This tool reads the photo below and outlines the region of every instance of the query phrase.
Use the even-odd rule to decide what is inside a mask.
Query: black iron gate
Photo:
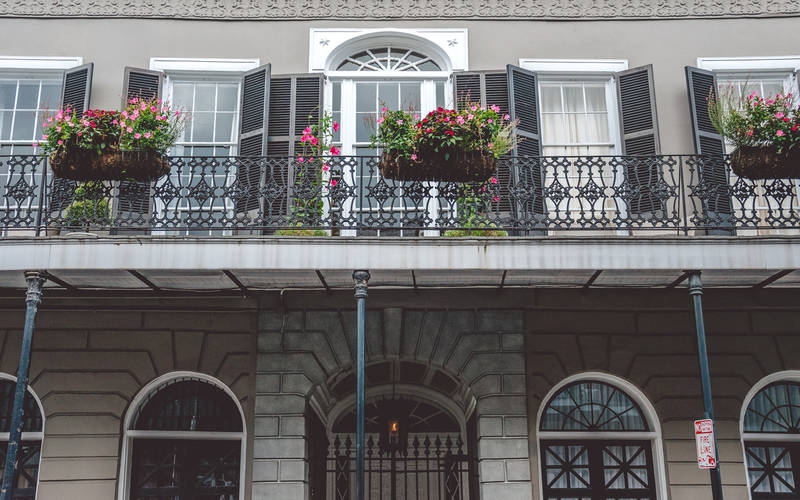
[[[387,445],[378,435],[368,434],[366,442],[365,496],[371,500],[467,500],[471,499],[469,476],[472,470],[464,442],[459,435],[439,434],[412,434],[403,442],[395,440]],[[353,434],[337,434],[331,437],[327,455],[326,500],[351,500],[355,498],[355,442]]]

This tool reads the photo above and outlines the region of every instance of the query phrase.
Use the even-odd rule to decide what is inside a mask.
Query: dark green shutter
[[[631,215],[663,214],[664,207],[662,202],[654,192],[661,182],[662,174],[659,163],[651,157],[660,154],[660,145],[652,64],[615,73],[618,102],[623,156],[625,181],[631,194],[627,204]]]
[[[124,72],[122,99],[123,108],[127,106],[132,98],[146,99],[159,98],[161,94],[164,83],[164,72],[130,67],[125,67]]]
[[[61,109],[71,109],[77,113],[81,113],[89,109],[91,93],[93,70],[93,63],[84,65],[69,69],[65,71],[62,82]],[[56,217],[72,203],[75,189],[78,185],[75,181],[62,178],[53,178],[50,191],[49,202],[49,212]]]
[[[271,66],[267,64],[245,73],[242,78],[241,89],[241,101],[240,105],[241,113],[238,156],[240,156],[238,164],[237,181],[240,186],[239,195],[235,201],[235,209],[237,213],[258,209],[260,204],[260,189],[262,182],[262,164],[261,157],[267,154],[267,125],[269,114],[269,103]]]
[[[118,186],[119,190],[116,211],[116,221],[122,226],[148,225],[151,217],[151,182],[120,181]],[[130,67],[125,67],[123,84],[122,105],[124,110],[132,98],[145,99],[156,99],[161,98],[164,84],[164,72]]]
[[[702,183],[704,197],[701,201],[710,232],[714,234],[732,234],[733,207],[729,187],[730,179],[727,165],[724,160],[725,146],[723,136],[713,127],[708,110],[708,99],[717,93],[717,81],[714,72],[688,66],[685,68],[692,128],[696,153],[703,156],[697,161],[698,169],[694,181]]]

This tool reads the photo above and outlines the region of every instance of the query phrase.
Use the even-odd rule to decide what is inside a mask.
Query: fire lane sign
[[[697,452],[697,458],[699,469],[712,469],[717,467],[717,459],[716,455],[713,420],[709,419],[697,420],[694,423]]]

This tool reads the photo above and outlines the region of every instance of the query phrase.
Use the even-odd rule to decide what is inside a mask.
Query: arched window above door
[[[541,422],[541,430],[546,431],[648,431],[647,422],[639,406],[625,393],[616,387],[606,383],[597,381],[582,381],[565,387],[550,400],[543,414]]]
[[[394,46],[388,46],[363,50],[347,57],[336,66],[336,71],[410,71],[442,71],[441,67],[433,58],[411,49]]]

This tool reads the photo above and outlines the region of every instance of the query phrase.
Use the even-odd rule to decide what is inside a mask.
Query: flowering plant
[[[144,99],[132,98],[125,109],[120,114],[119,120],[120,134],[119,145],[121,150],[125,151],[140,150],[150,150],[165,154],[175,143],[182,133],[185,123],[185,119],[180,110],[174,110],[160,99]]]
[[[508,152],[513,146],[514,131],[516,123],[510,120],[509,115],[501,115],[499,107],[493,104],[487,108],[476,104],[466,104],[461,111],[439,107],[421,119],[403,111],[390,111],[384,107],[378,121],[379,127],[376,135],[372,136],[372,147],[381,147],[414,162],[426,152],[444,153],[445,158],[458,151],[468,152],[477,151],[488,153],[497,158]]]
[[[77,148],[89,150],[94,150],[99,154],[116,146],[119,136],[118,115],[116,111],[95,110],[91,109],[79,114],[67,108],[46,119],[43,124],[43,135],[39,143],[47,155],[65,151],[70,148]]]
[[[747,147],[761,147],[774,146],[780,155],[800,147],[800,107],[795,107],[791,94],[779,94],[772,98],[758,96],[755,92],[745,97],[739,97],[735,87],[727,87],[722,89],[719,96],[710,96],[708,104],[709,114],[713,125],[727,140],[738,148]]]

